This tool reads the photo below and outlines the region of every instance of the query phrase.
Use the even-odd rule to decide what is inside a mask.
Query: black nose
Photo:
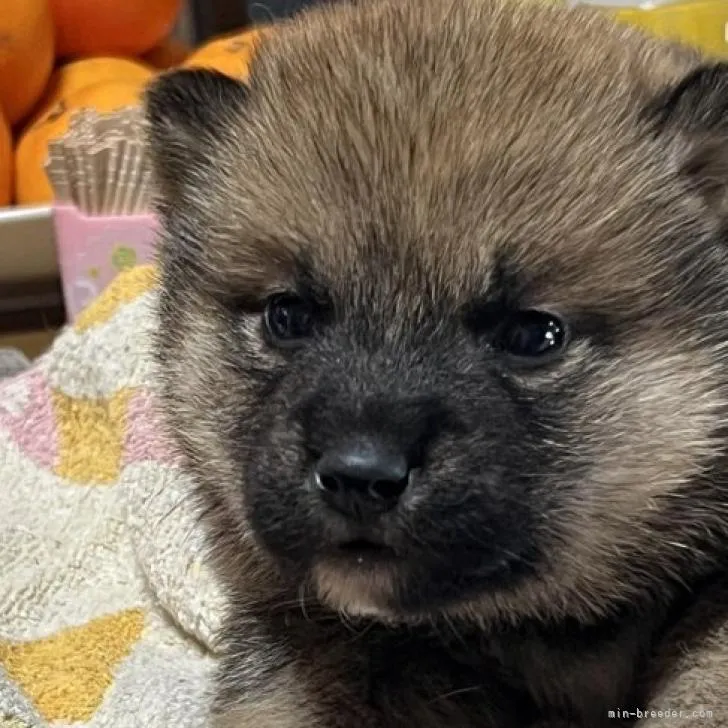
[[[314,472],[314,480],[324,499],[330,506],[346,515],[361,519],[384,512],[393,508],[409,484],[410,476],[410,467],[406,456],[377,442],[369,440],[359,440],[351,444],[326,452],[317,463]]]

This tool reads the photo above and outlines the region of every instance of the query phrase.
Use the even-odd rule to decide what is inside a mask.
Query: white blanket
[[[154,321],[154,268],[141,267],[123,274],[69,327],[62,331],[50,350],[24,372],[0,381],[0,728],[67,726],[90,728],[202,728],[206,723],[211,672],[215,662],[215,642],[223,601],[215,580],[206,570],[200,529],[189,507],[190,482],[168,442],[162,438],[151,389],[153,368],[148,349]]]

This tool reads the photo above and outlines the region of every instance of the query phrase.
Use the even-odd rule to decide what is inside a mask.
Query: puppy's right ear
[[[692,187],[701,194],[710,209],[724,225],[728,222],[728,62],[716,62],[697,66],[675,85],[664,90],[646,109],[646,116],[657,136],[666,139],[681,176],[690,182]]]
[[[248,90],[245,84],[217,71],[198,69],[184,69],[163,74],[150,84],[145,92],[144,101],[148,148],[154,176],[163,197],[168,200],[178,198],[188,184],[196,182],[212,162],[214,150],[227,141],[234,129],[230,123],[243,109],[248,96]]]

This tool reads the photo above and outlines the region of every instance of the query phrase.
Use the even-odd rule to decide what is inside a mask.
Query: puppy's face
[[[445,612],[483,619],[532,615],[592,617],[705,569],[722,534],[720,473],[728,268],[723,241],[723,120],[728,73],[694,69],[691,55],[647,40],[588,15],[545,8],[510,10],[474,0],[457,4],[412,1],[323,10],[285,28],[263,47],[248,88],[207,72],[182,72],[165,77],[148,92],[148,116],[164,226],[160,347],[167,412],[201,484],[220,552],[243,570],[249,533],[291,583],[311,586],[322,600],[345,611],[408,619]]]

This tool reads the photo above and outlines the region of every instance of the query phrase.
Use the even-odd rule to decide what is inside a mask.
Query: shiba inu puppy
[[[177,71],[161,77],[148,91],[145,103],[163,227],[158,352],[167,421],[197,480],[212,552],[230,590],[230,610],[216,705],[216,728],[509,728],[629,724],[659,701],[728,699],[728,635],[720,639],[728,536],[726,417],[728,409],[728,69],[675,44],[647,38],[592,11],[494,0],[365,0],[322,7],[281,25],[261,46],[246,85],[210,71]]]

